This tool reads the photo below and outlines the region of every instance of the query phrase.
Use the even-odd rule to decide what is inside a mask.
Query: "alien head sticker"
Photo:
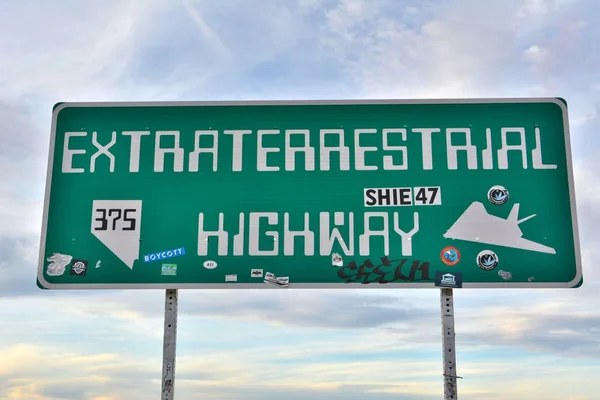
[[[490,188],[488,192],[488,200],[492,203],[496,205],[500,205],[505,204],[509,197],[508,190],[504,187],[499,185],[497,185]]]
[[[490,250],[482,250],[477,256],[476,260],[477,264],[482,270],[489,271],[497,267],[499,261],[496,253]]]
[[[440,257],[442,261],[443,262],[447,265],[451,266],[455,265],[459,262],[460,258],[460,253],[458,249],[452,246],[448,246],[444,248],[443,248],[440,254]]]
[[[333,253],[332,256],[332,266],[343,266],[343,260],[341,255],[337,253]]]

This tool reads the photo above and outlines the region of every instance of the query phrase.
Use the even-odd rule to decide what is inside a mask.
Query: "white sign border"
[[[361,105],[384,104],[422,105],[429,104],[502,104],[527,103],[553,103],[559,106],[562,112],[568,180],[576,266],[576,276],[571,282],[519,282],[475,283],[464,282],[462,286],[467,289],[511,288],[573,288],[582,283],[582,270],[580,240],[578,226],[568,112],[566,101],[558,97],[541,97],[539,98],[476,98],[412,99],[362,99],[340,100],[254,100],[232,101],[129,101],[107,102],[60,102],[54,106],[52,115],[46,183],[40,241],[37,279],[39,284],[46,289],[76,290],[101,289],[109,290],[132,289],[277,289],[277,287],[260,283],[240,284],[231,283],[195,284],[178,284],[174,283],[148,284],[53,284],[46,281],[43,273],[45,258],[49,204],[53,168],[57,119],[60,111],[66,108],[85,107],[171,107],[224,106],[305,105]],[[385,284],[339,283],[295,283],[291,281],[287,289],[343,289],[432,288],[440,289],[433,283],[389,283]]]

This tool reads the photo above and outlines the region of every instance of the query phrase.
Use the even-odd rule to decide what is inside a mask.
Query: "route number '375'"
[[[113,230],[113,231],[117,230],[117,223],[121,221],[120,225],[121,230],[128,231],[134,231],[136,227],[136,219],[130,216],[130,214],[136,213],[137,209],[130,209],[112,208],[108,209],[104,208],[97,208],[94,210],[95,216],[94,220],[97,222],[93,229],[97,231]]]

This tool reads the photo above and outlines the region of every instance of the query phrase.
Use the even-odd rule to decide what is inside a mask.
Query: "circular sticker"
[[[488,194],[488,198],[490,202],[496,205],[501,205],[507,202],[509,197],[509,193],[505,187],[499,185],[495,185],[489,189]]]
[[[208,260],[203,263],[203,266],[207,269],[213,269],[217,267],[217,263],[214,261]]]
[[[489,271],[493,269],[497,266],[499,261],[496,253],[492,251],[488,250],[484,250],[479,253],[476,258],[477,264],[480,268],[486,271]]]
[[[442,261],[443,262],[447,265],[452,266],[458,263],[460,259],[460,253],[458,249],[452,246],[448,246],[444,248],[443,248],[440,254],[440,257]]]

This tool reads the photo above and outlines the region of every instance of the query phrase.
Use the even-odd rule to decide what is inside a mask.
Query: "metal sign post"
[[[443,366],[444,386],[444,400],[457,400],[457,378],[462,378],[457,376],[456,365],[455,340],[454,315],[453,294],[453,289],[449,288],[442,288],[440,292],[442,327]]]
[[[165,297],[164,331],[163,346],[162,388],[161,400],[174,400],[174,395],[175,364],[176,358],[176,346],[178,303],[178,289],[167,289]]]

